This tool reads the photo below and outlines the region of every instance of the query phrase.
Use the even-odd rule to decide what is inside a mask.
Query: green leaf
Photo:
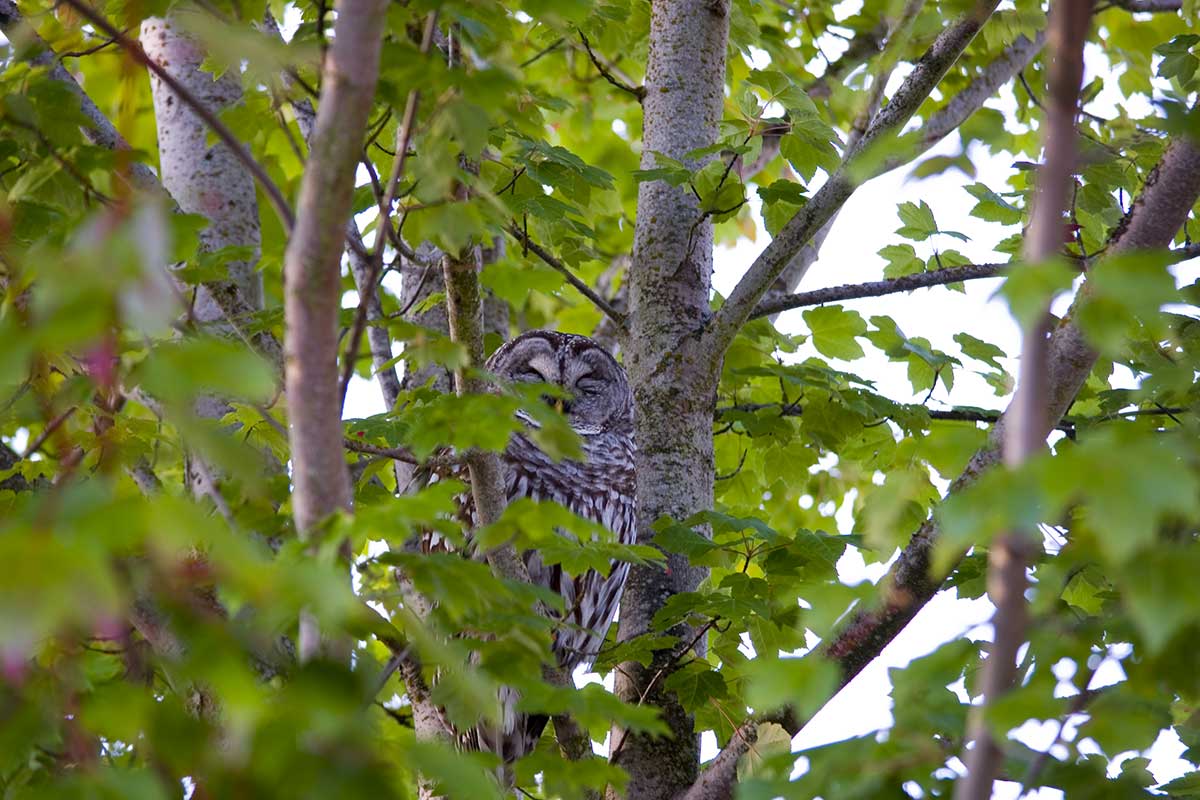
[[[172,404],[184,404],[205,393],[257,402],[266,402],[274,396],[276,389],[276,376],[272,367],[260,356],[244,345],[218,339],[191,338],[181,341],[163,343],[154,348],[134,371],[134,378],[150,395]]]
[[[884,278],[893,279],[925,271],[925,262],[916,256],[915,250],[910,244],[894,244],[885,246],[877,252],[888,262],[883,271]]]
[[[970,213],[977,218],[1006,225],[1018,224],[1022,218],[1022,211],[981,183],[977,183],[965,188],[968,193],[975,197],[978,201]]]
[[[939,232],[931,208],[922,200],[919,205],[907,201],[899,204],[897,211],[903,226],[895,232],[905,238],[917,241],[922,241]]]
[[[800,658],[777,658],[767,654],[760,655],[746,665],[746,701],[759,712],[768,712],[791,705],[802,719],[809,716],[824,704],[832,695],[838,684],[838,671],[835,663],[816,654]]]
[[[960,332],[953,336],[954,341],[960,345],[964,354],[989,365],[995,369],[1003,371],[1003,366],[997,359],[1007,356],[999,347],[977,338],[968,333]]]
[[[700,660],[693,660],[672,672],[665,682],[665,688],[675,693],[680,702],[686,710],[694,711],[714,700],[721,700],[728,696],[728,690],[725,681],[720,672],[713,670],[707,663]]]
[[[737,775],[739,782],[744,781],[760,773],[763,769],[763,762],[771,757],[791,752],[792,737],[782,726],[776,723],[764,723],[757,726],[757,738],[753,746],[741,758],[737,766]]]
[[[1011,312],[1023,330],[1029,330],[1050,305],[1054,297],[1071,286],[1078,273],[1061,259],[1055,259],[1036,265],[1022,265],[1012,268],[998,292],[1007,302]]]
[[[1200,772],[1190,772],[1175,779],[1155,787],[1157,791],[1164,792],[1171,797],[1200,797]]]
[[[830,305],[807,310],[802,314],[811,332],[813,344],[821,354],[831,358],[839,358],[845,360],[853,360],[864,356],[864,351],[855,338],[867,334],[867,325],[858,312],[845,310],[841,305]]]

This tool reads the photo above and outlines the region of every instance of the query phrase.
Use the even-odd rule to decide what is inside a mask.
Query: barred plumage
[[[539,330],[527,332],[500,347],[488,362],[488,369],[505,381],[553,383],[572,395],[563,410],[582,442],[583,460],[554,462],[523,434],[514,435],[503,455],[509,502],[521,498],[555,501],[580,516],[603,525],[627,545],[636,542],[633,399],[624,371],[611,355],[588,337]],[[559,666],[569,671],[595,660],[618,606],[630,565],[615,561],[606,576],[593,571],[571,579],[559,565],[545,566],[535,550],[522,554],[532,581],[562,595],[570,626],[560,627],[553,645]],[[515,712],[516,693],[506,689],[502,695],[503,718],[498,730],[481,726],[458,735],[463,746],[496,752],[507,764],[533,749],[546,723],[545,717],[526,717]],[[474,526],[474,505],[469,492],[461,499],[466,520]]]

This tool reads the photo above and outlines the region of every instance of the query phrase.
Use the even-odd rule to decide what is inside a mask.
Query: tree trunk
[[[655,180],[640,185],[633,262],[630,274],[631,331],[625,362],[634,391],[636,413],[638,523],[643,539],[649,535],[649,526],[663,514],[679,519],[712,507],[714,471],[712,424],[720,357],[701,350],[698,335],[708,319],[712,266],[712,228],[690,191]],[[652,150],[675,158],[715,142],[723,109],[728,10],[725,0],[662,0],[653,4],[644,106],[643,168],[654,167]],[[649,800],[673,797],[692,783],[698,771],[699,753],[693,718],[662,685],[677,653],[663,650],[649,667],[627,662],[617,674],[616,691],[623,700],[658,706],[672,730],[672,739],[638,735],[613,729],[614,759],[631,774],[626,796]],[[666,571],[658,567],[632,567],[620,610],[620,639],[625,640],[646,632],[655,614],[671,594],[695,590],[706,572],[689,565],[685,557],[671,554]],[[684,642],[691,638],[687,630],[676,630]]]
[[[256,310],[262,307],[262,280],[255,270],[260,248],[259,214],[253,179],[229,148],[220,142],[208,145],[208,126],[158,78],[150,76],[157,125],[162,183],[184,212],[203,215],[211,222],[201,234],[202,247],[210,251],[232,246],[253,247],[253,256],[245,260],[229,262],[230,277],[237,285],[248,305]],[[216,114],[243,101],[238,76],[230,71],[215,81],[211,73],[200,69],[206,55],[200,45],[181,31],[172,18],[150,18],[142,23],[140,40],[148,56],[168,72]],[[223,314],[206,288],[197,289],[194,315],[201,323],[223,320]]]
[[[254,180],[225,143],[208,144],[209,129],[205,122],[162,81],[151,73],[151,85],[156,120],[162,183],[184,213],[203,215],[209,222],[200,235],[202,249],[212,252],[228,247],[249,247],[254,252],[248,259],[229,262],[229,278],[251,310],[262,309],[262,280],[255,268],[262,244]],[[185,34],[172,17],[146,19],[141,26],[140,41],[148,57],[155,61],[202,103],[216,113],[242,102],[242,89],[237,75],[231,72],[218,79],[200,68],[206,56],[200,44]],[[208,466],[189,453],[186,464],[186,484],[194,494],[219,499],[218,475]],[[207,286],[198,286],[195,291],[192,313],[198,324],[227,328],[226,313]],[[217,396],[198,397],[195,408],[199,417],[219,419],[229,412],[229,403]]]

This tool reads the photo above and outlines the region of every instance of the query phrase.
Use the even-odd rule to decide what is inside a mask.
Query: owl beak
[[[565,403],[563,398],[560,397],[555,399],[554,406],[560,414],[564,413],[564,407]]]

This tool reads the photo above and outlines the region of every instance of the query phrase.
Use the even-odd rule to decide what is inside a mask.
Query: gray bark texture
[[[184,212],[203,215],[210,222],[200,236],[203,248],[212,251],[231,246],[253,247],[253,258],[229,263],[230,279],[236,284],[247,304],[255,309],[262,306],[262,280],[255,270],[260,244],[259,215],[254,182],[232,151],[224,143],[207,144],[209,133],[206,123],[156,76],[150,76],[157,124],[162,183]],[[172,18],[149,18],[142,23],[140,39],[146,54],[216,114],[242,102],[242,89],[237,75],[231,72],[217,79],[200,68],[206,54],[200,45],[181,31]],[[225,315],[206,287],[198,288],[193,311],[199,322],[220,321]]]
[[[209,126],[161,79],[151,72],[150,79],[156,122],[162,183],[183,212],[204,216],[209,222],[200,235],[201,247],[210,252],[229,247],[246,247],[252,250],[250,258],[228,262],[228,284],[234,287],[251,310],[262,308],[262,280],[256,269],[262,242],[254,180],[225,143],[208,144]],[[142,22],[140,41],[145,54],[187,90],[191,96],[215,113],[243,102],[238,76],[231,72],[218,79],[200,68],[206,55],[200,44],[185,34],[172,18],[154,17]],[[192,302],[192,315],[199,324],[227,328],[233,324],[217,296],[221,289],[197,286]],[[212,469],[190,453],[186,460],[186,482],[192,493],[222,503],[218,477]],[[221,397],[205,396],[196,399],[195,412],[203,418],[219,419],[229,412],[229,404]]]
[[[631,330],[624,361],[635,393],[638,523],[644,536],[654,520],[665,514],[680,520],[712,506],[714,471],[712,423],[720,356],[700,347],[700,333],[708,320],[712,265],[712,224],[703,218],[690,191],[660,182],[644,182],[639,191],[633,262],[629,275]],[[645,83],[643,167],[653,167],[653,150],[675,158],[715,142],[722,113],[729,12],[726,0],[660,0],[652,5],[650,43]],[[631,774],[626,796],[654,800],[674,797],[695,780],[699,762],[694,720],[663,687],[663,672],[676,658],[675,652],[663,651],[648,668],[634,662],[622,665],[615,686],[621,699],[659,706],[673,734],[667,739],[613,731],[614,757]],[[632,567],[621,606],[619,637],[624,640],[646,632],[655,613],[672,594],[695,590],[705,573],[672,554],[667,567]],[[687,631],[676,631],[687,641]]]

